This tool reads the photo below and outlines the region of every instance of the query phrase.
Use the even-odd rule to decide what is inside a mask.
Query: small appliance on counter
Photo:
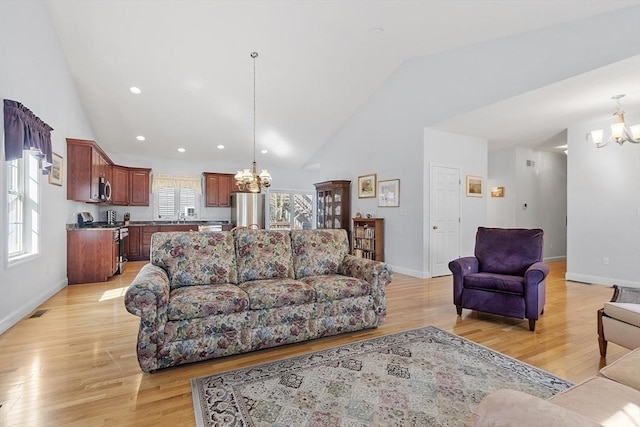
[[[78,227],[80,228],[84,228],[93,224],[94,219],[92,214],[89,212],[79,212],[77,216]]]
[[[107,210],[106,213],[106,221],[108,225],[114,225],[116,221],[116,211],[114,210]]]
[[[127,211],[124,215],[124,224],[125,226],[129,225],[130,219],[130,213],[128,212]]]

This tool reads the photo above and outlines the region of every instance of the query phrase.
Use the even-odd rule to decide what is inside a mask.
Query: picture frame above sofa
[[[358,176],[358,198],[376,198],[376,174],[368,174],[370,175]]]

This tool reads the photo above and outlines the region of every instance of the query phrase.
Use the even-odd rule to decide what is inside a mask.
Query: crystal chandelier
[[[607,145],[612,141],[614,141],[621,145],[625,142],[640,143],[640,124],[631,126],[627,129],[624,120],[624,113],[620,101],[625,95],[623,94],[612,96],[612,99],[616,100],[616,110],[613,115],[616,117],[615,123],[611,124],[611,135],[609,139],[603,142],[604,129],[592,130],[587,136],[587,140],[591,140],[595,145],[596,147],[601,148]]]
[[[253,60],[253,162],[251,168],[237,171],[235,178],[237,187],[242,191],[248,191],[254,193],[259,193],[263,187],[266,188],[270,186],[271,179],[272,179],[268,171],[264,168],[258,175],[257,170],[257,166],[255,158],[256,134],[256,72],[255,61],[258,56],[258,52],[252,52],[250,55]]]

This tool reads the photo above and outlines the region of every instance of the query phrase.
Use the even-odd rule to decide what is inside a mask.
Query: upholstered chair
[[[479,227],[477,231],[474,256],[460,258],[449,262],[449,268],[453,274],[453,299],[459,316],[464,308],[489,313],[529,320],[529,329],[534,332],[536,321],[543,312],[545,301],[546,279],[550,268],[542,262],[543,242],[543,230],[539,229],[493,228]]]
[[[597,311],[598,338],[601,357],[606,357],[607,345],[609,341],[629,349],[634,349],[640,347],[640,289],[634,288],[614,286],[614,293],[610,302],[605,302],[604,307]]]

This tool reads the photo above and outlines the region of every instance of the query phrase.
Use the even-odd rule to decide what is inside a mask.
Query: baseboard
[[[547,257],[543,258],[543,261],[546,262],[565,261],[566,261],[566,256],[557,256],[553,257]]]
[[[387,265],[391,268],[392,272],[395,272],[413,277],[423,279],[429,278],[431,277],[429,272],[424,272],[405,268],[388,264]]]
[[[566,280],[579,282],[591,284],[606,285],[610,286],[612,285],[616,285],[628,287],[640,288],[640,282],[636,282],[612,278],[588,275],[566,272],[565,277]]]
[[[53,287],[41,294],[38,299],[30,301],[17,309],[8,316],[0,321],[0,334],[5,332],[24,318],[35,309],[68,285],[67,279],[66,278]]]

